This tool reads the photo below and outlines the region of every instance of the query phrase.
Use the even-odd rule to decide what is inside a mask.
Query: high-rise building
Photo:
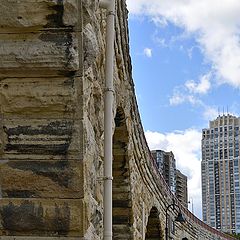
[[[166,182],[170,188],[173,193],[175,193],[176,189],[176,161],[172,152],[166,152],[162,150],[155,150],[151,151],[152,155],[155,160],[159,171],[160,171],[164,178]]]
[[[209,128],[203,129],[202,134],[202,203],[203,221],[211,226],[224,232],[236,233],[240,233],[240,188],[239,184],[240,180],[239,176],[240,170],[239,145],[239,136],[240,118],[228,114],[226,115],[220,116],[216,119],[210,122]]]
[[[187,208],[188,206],[187,185],[187,177],[178,170],[176,168],[176,161],[173,152],[166,152],[162,150],[155,150],[151,151],[152,155],[156,162],[158,169],[163,176],[166,182],[170,188],[171,190],[182,204]]]
[[[187,177],[178,170],[176,170],[176,193],[175,193],[178,200],[187,208],[188,208],[188,201],[187,184]]]

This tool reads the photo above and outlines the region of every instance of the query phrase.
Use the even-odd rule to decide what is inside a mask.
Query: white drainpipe
[[[142,202],[142,239],[145,239],[145,205],[143,199]]]
[[[104,112],[104,201],[103,199],[104,209],[104,240],[112,240],[113,235],[112,230],[112,182],[113,178],[112,173],[112,129],[113,113],[112,109],[114,93],[113,84],[114,50],[114,46],[115,28],[114,24],[115,16],[115,0],[100,0],[100,7],[107,9],[107,19],[106,42],[106,67],[105,78],[106,76],[105,85]]]

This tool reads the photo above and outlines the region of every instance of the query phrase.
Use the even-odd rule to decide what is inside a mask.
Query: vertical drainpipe
[[[145,239],[145,205],[143,199],[142,202],[142,239]]]
[[[113,83],[113,78],[114,56],[114,46],[115,28],[114,24],[115,18],[115,0],[100,0],[100,7],[107,9],[107,13],[106,40],[106,53],[105,84],[104,107],[104,197],[103,201],[104,213],[103,225],[104,229],[104,240],[112,240],[113,235],[112,230],[112,182],[113,178],[112,173],[112,130],[113,112],[112,110],[114,94]]]

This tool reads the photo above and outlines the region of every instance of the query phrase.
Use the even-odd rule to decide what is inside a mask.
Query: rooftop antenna
[[[227,113],[229,116],[228,109],[228,104],[227,107]]]
[[[224,115],[224,105],[223,107],[223,117]]]
[[[220,113],[219,106],[218,107],[218,115],[220,118]]]

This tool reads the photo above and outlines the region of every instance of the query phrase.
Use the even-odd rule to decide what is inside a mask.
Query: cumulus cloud
[[[155,24],[156,25],[162,28],[163,27],[167,26],[167,22],[165,18],[160,16],[156,16],[152,18],[152,20]]]
[[[190,80],[185,83],[186,88],[191,92],[197,94],[205,94],[210,90],[211,86],[210,80],[211,76],[211,75],[209,72],[208,74],[201,76],[200,79],[199,83],[194,82],[196,81]]]
[[[170,97],[169,102],[171,106],[174,106],[179,105],[185,102],[186,102],[187,98],[187,96],[183,95],[181,92],[175,91],[173,95]]]
[[[177,92],[169,99],[170,103],[171,106],[183,104],[181,103],[189,103],[193,105],[195,105],[201,102],[201,101],[194,96],[192,95],[185,95],[181,93]]]
[[[160,149],[166,151],[172,151],[176,159],[177,164],[177,168],[184,174],[188,176],[188,186],[189,198],[192,198],[194,203],[194,212],[200,219],[201,217],[201,164],[200,160],[201,156],[201,132],[195,129],[188,129],[184,131],[177,131],[165,134],[157,132],[147,131],[145,133],[147,141],[151,150]]]
[[[212,75],[213,74],[209,73],[202,76],[200,76],[198,81],[190,80],[186,81],[184,85],[175,87],[173,91],[173,95],[169,98],[169,102],[171,106],[174,106],[179,105],[185,103],[189,103],[192,105],[204,106],[204,104],[201,100],[199,96],[205,94],[207,94],[211,88],[211,84],[210,80]]]
[[[240,84],[240,20],[239,16],[240,8],[240,1],[236,0],[223,0],[220,2],[217,0],[203,0],[199,1],[193,0],[141,0],[127,0],[128,7],[131,15],[144,15],[149,17],[156,22],[160,22],[160,25],[163,26],[170,22],[183,29],[189,34],[195,37],[197,42],[201,47],[203,53],[207,61],[212,64],[212,69],[215,73],[220,84],[222,83],[226,83],[239,88]]]
[[[192,94],[186,91],[186,89],[182,89],[177,87],[174,90],[173,95],[169,98],[169,102],[171,106],[176,106],[185,103],[190,103],[192,105],[202,105],[202,101],[198,98]]]
[[[144,55],[148,57],[149,58],[153,57],[152,56],[152,49],[148,48],[145,48],[143,51]]]

